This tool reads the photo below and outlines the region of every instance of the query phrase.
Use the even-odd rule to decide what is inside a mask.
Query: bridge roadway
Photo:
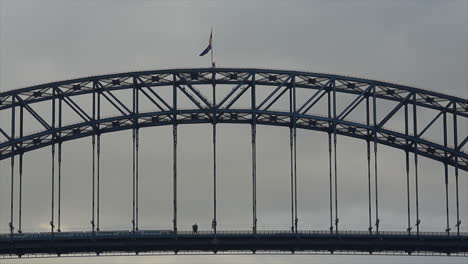
[[[420,233],[418,237],[415,233],[410,234],[403,232],[380,232],[379,234],[355,231],[342,231],[338,234],[325,231],[299,231],[295,233],[288,231],[259,231],[255,234],[250,231],[219,231],[215,234],[214,232],[174,232],[170,230],[145,230],[143,231],[120,231],[41,233],[6,234],[0,235],[0,257],[47,255],[63,255],[89,253],[94,254],[130,253],[149,252],[155,253],[202,252],[228,252],[232,253],[253,252],[281,253],[302,252],[361,253],[421,254],[443,254],[468,256],[468,234],[464,233],[459,236],[453,235],[448,236],[447,233]]]

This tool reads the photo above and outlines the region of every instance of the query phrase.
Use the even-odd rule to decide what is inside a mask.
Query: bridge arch
[[[258,124],[285,126],[332,132],[336,128],[337,134],[369,140],[375,137],[378,143],[420,154],[428,158],[449,164],[468,171],[468,154],[463,150],[468,140],[468,136],[451,146],[442,143],[442,137],[436,141],[424,139],[422,135],[442,116],[450,114],[459,119],[468,118],[468,100],[421,89],[372,80],[335,75],[303,72],[259,69],[220,69],[180,69],[124,73],[83,78],[45,84],[0,93],[0,111],[4,113],[9,110],[23,107],[32,114],[44,127],[43,131],[20,136],[13,130],[9,133],[0,126],[0,132],[7,139],[0,143],[0,160],[53,144],[86,136],[134,127],[169,124],[204,123],[213,122],[214,112],[217,116],[215,122],[252,123],[252,116]],[[385,123],[392,119],[397,111],[401,111],[405,107],[410,107],[436,110],[437,114],[425,128],[420,131],[404,134],[384,127]],[[82,117],[83,122],[63,127],[52,125],[32,109],[33,103],[62,101]],[[347,120],[346,117],[363,101],[372,97],[399,103],[376,124],[364,124]],[[313,106],[327,95],[333,93],[353,94],[355,98],[342,112],[327,116],[312,115],[303,110]],[[73,101],[73,96],[86,95],[102,95],[115,106],[119,115],[103,119],[93,116]],[[113,91],[133,89],[143,92],[145,96],[155,96],[152,100],[157,111],[142,113],[132,110],[113,95]],[[276,101],[288,91],[295,89],[311,89],[316,91],[304,104],[293,109],[291,100],[290,112],[270,110]],[[271,86],[277,88],[262,102],[253,103],[250,108],[232,109],[231,106],[248,90],[256,86]],[[179,109],[171,102],[167,102],[153,90],[162,86],[170,86],[197,104],[194,109]],[[234,85],[233,90],[214,107],[205,95],[196,90],[196,85]],[[200,114],[196,121],[186,117]],[[15,118],[10,119],[19,124],[20,120],[17,113]],[[109,122],[117,122],[112,129],[108,127]],[[132,121],[132,125],[121,120],[126,119]],[[152,122],[144,120],[153,116]],[[160,116],[161,120],[153,121]],[[331,100],[332,108],[336,108]]]
[[[101,135],[124,130],[133,130],[133,166],[138,168],[138,132],[141,128],[159,126],[173,126],[173,147],[176,154],[177,127],[184,124],[213,124],[213,148],[216,149],[216,125],[226,123],[251,125],[252,147],[253,200],[256,200],[256,159],[256,125],[288,127],[290,132],[291,163],[296,163],[296,129],[320,131],[329,134],[330,182],[330,191],[332,187],[332,171],[336,179],[336,139],[338,135],[360,139],[366,142],[369,151],[372,144],[376,161],[378,145],[384,145],[401,150],[407,156],[406,171],[409,180],[409,154],[413,154],[416,169],[418,155],[443,163],[445,170],[445,186],[447,213],[446,234],[451,232],[448,208],[448,166],[453,166],[455,170],[457,209],[457,235],[461,238],[458,196],[458,170],[468,171],[467,135],[462,126],[468,121],[468,100],[427,90],[373,80],[328,74],[280,70],[229,68],[203,68],[199,69],[176,69],[122,73],[89,77],[45,84],[0,93],[0,114],[10,120],[0,123],[0,160],[11,159],[11,209],[10,232],[14,231],[14,199],[15,159],[20,158],[20,178],[23,154],[52,145],[52,167],[58,154],[57,166],[61,167],[61,143],[92,136],[93,155],[99,152],[99,142]],[[296,174],[291,164],[291,232],[297,232],[297,197]],[[338,235],[337,188],[335,184],[335,205],[330,195],[330,232]],[[25,112],[42,126],[40,131],[24,132]],[[54,198],[52,198],[51,234],[60,230],[60,208],[55,218]],[[63,110],[65,106],[80,118],[79,122],[63,125]],[[365,106],[365,122],[355,121],[349,118],[361,106]],[[419,126],[418,115],[421,111],[432,111],[433,115],[428,123]],[[430,139],[424,137],[426,132],[434,127],[442,119],[442,131]],[[133,206],[133,232],[138,231],[138,200]],[[103,100],[113,108],[113,114],[107,118],[101,115]],[[94,195],[93,206],[92,232],[99,231],[99,212],[94,219]],[[121,91],[125,91],[132,95],[131,103],[126,102],[115,95]],[[177,234],[177,202],[174,198],[173,232]],[[253,201],[252,232],[256,234],[256,202]],[[378,198],[376,193],[375,231],[379,233]],[[323,102],[327,107],[324,113],[318,114],[311,111]],[[51,109],[45,114],[34,109],[39,102]],[[346,103],[337,102],[337,97],[342,94],[349,96],[353,99]],[[145,110],[140,108],[140,98],[145,98],[151,107]],[[405,132],[387,126],[391,121],[398,122]],[[216,194],[215,190],[213,227],[216,235]],[[391,110],[382,110],[381,102],[392,102]],[[85,95],[91,107],[85,107],[83,102],[75,99]],[[164,87],[170,88],[170,96],[163,96],[159,90]],[[369,212],[369,233],[373,235],[374,229]],[[408,235],[413,233],[408,213]],[[235,106],[241,100],[248,101],[247,106]],[[334,144],[335,159],[333,171],[332,164],[332,148]],[[180,105],[181,98],[190,103],[189,107]],[[138,196],[138,188],[133,187],[133,199]],[[138,169],[133,169],[134,180],[138,178]],[[368,169],[371,176],[370,154],[368,154]],[[416,227],[418,236],[420,219],[416,218]],[[403,113],[405,118],[397,118],[397,113]],[[94,160],[93,156],[93,195],[94,191]],[[22,231],[20,219],[17,230]],[[377,160],[374,174],[377,179]],[[174,197],[176,197],[176,186],[174,182]],[[58,230],[54,228],[58,217]],[[408,211],[410,202],[408,186]],[[52,168],[52,180],[56,175]],[[174,168],[177,159],[174,153]],[[228,90],[218,88],[230,86]],[[60,147],[56,155],[56,144]],[[299,90],[308,92],[300,95]],[[205,87],[202,92],[197,87]],[[216,153],[213,161],[216,165]],[[375,188],[377,194],[377,182]]]

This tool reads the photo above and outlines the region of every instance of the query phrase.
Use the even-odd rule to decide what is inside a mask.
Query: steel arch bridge
[[[460,192],[465,190],[459,187],[459,170],[468,171],[467,132],[463,126],[468,118],[468,100],[430,91],[379,81],[335,75],[283,70],[228,68],[200,68],[163,70],[123,73],[90,77],[51,83],[0,93],[0,114],[9,122],[0,123],[0,160],[10,159],[11,175],[1,175],[10,179],[10,208],[9,234],[0,235],[0,255],[4,257],[44,254],[59,255],[81,253],[136,252],[274,252],[353,252],[416,254],[451,254],[466,255],[468,251],[468,234],[460,232],[461,220],[460,211],[467,206],[460,201]],[[212,125],[213,151],[213,209],[212,232],[178,231],[177,196],[177,133],[179,125],[205,123]],[[223,123],[249,124],[251,128],[251,172],[252,230],[237,232],[217,230],[216,137],[217,125]],[[288,127],[290,134],[290,184],[291,228],[287,231],[257,231],[256,130],[257,125]],[[173,230],[139,230],[139,129],[153,126],[173,126]],[[132,130],[132,169],[133,216],[131,231],[100,231],[100,145],[102,135],[123,130]],[[329,182],[329,230],[321,231],[302,230],[298,223],[296,144],[296,129],[321,131],[328,134]],[[90,231],[70,232],[61,230],[61,211],[62,143],[85,137],[91,137],[92,157],[92,216]],[[337,142],[338,135],[365,140],[367,148],[368,212],[368,231],[344,231],[339,228]],[[50,233],[22,233],[23,157],[26,153],[45,147],[51,147],[51,183]],[[402,150],[406,161],[407,229],[400,232],[390,232],[379,229],[379,176],[377,157],[379,144]],[[420,231],[419,185],[418,160],[419,155],[437,161],[444,165],[446,221],[441,233],[429,233]],[[65,108],[76,114],[80,121],[63,125]],[[430,139],[424,136],[441,120],[443,128]],[[456,219],[449,219],[449,199],[456,200]],[[103,102],[112,107],[114,114],[109,117],[102,117]],[[119,91],[127,91],[132,97],[131,104],[118,97]],[[430,121],[421,125],[418,115],[429,112],[432,116]],[[25,126],[36,121],[41,130],[28,131]],[[320,115],[313,111],[322,103],[326,110]],[[37,111],[38,104],[47,109],[47,115]],[[455,195],[449,191],[449,182],[455,185]],[[410,205],[411,196],[417,201],[415,208]],[[147,109],[142,110],[142,100],[146,100]],[[360,117],[365,121],[353,121],[353,117]],[[170,92],[164,95],[163,87],[169,88]],[[350,100],[343,102],[339,96],[345,96]],[[360,107],[364,109],[364,114],[357,112]],[[403,113],[403,118],[398,117],[398,113]]]

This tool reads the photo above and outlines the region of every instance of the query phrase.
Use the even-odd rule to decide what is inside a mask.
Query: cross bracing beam
[[[368,88],[367,88],[361,92],[358,97],[357,97],[340,113],[337,118],[340,119],[344,119],[362,102],[374,87],[375,86],[369,85]]]
[[[248,74],[246,78],[244,78],[232,89],[231,90],[219,103],[218,105],[219,107],[223,107],[224,103],[228,101],[238,90],[241,90],[241,92],[231,100],[225,108],[227,109],[240,98],[245,91],[246,90],[251,86],[249,85],[247,85],[247,86],[243,88],[243,87],[251,76],[253,75],[249,74]]]
[[[398,105],[392,109],[392,111],[385,116],[379,123],[377,126],[379,128],[383,127],[385,123],[389,121],[398,111],[402,107],[406,104],[407,104],[410,99],[410,98],[414,95],[410,93],[405,97],[403,101],[400,101]]]
[[[101,82],[97,82],[97,91],[113,106],[121,113],[125,115],[127,113],[132,113],[132,111],[108,89],[105,89],[105,87]],[[130,87],[133,88],[134,84]]]
[[[440,111],[426,126],[420,133],[419,131],[418,137],[420,137],[434,124],[441,115],[446,113],[448,111],[444,110],[442,111]],[[445,106],[447,110],[452,104],[451,102]]]
[[[16,97],[20,104],[43,126],[47,129],[52,129],[52,128],[49,123],[44,120],[37,112],[30,107],[30,105],[24,103],[22,99],[18,97]]]
[[[54,88],[57,93],[57,97],[62,100],[77,114],[84,120],[87,121],[92,120],[92,117],[89,116],[87,112],[82,109],[75,101],[73,101],[71,97],[65,96],[63,91],[59,88]],[[59,109],[62,109],[61,105]]]
[[[237,101],[238,101],[241,96],[252,86],[248,85],[247,86],[240,88],[241,91],[232,99],[231,100],[227,105],[222,108],[226,109],[230,109],[233,104]],[[222,107],[223,105],[221,104],[218,106]]]
[[[467,137],[462,141],[464,142],[462,142],[457,146],[456,151],[460,151],[464,146],[464,144],[465,146],[467,142],[468,144],[468,137]]]
[[[186,95],[195,103],[201,108],[206,108],[204,107],[212,108],[212,105],[208,100],[202,93],[192,86],[192,84],[186,79],[180,75],[178,75],[179,79],[179,84],[178,86],[184,93]],[[195,96],[187,92],[182,85],[183,85],[189,89]],[[202,105],[197,101],[197,98],[200,100],[204,103],[204,106],[200,106]]]
[[[268,110],[270,106],[280,98],[284,93],[287,89],[285,89],[282,91],[277,95],[275,94],[278,92],[283,88],[288,88],[284,85],[286,84],[290,81],[292,77],[290,77],[283,81],[282,81],[280,85],[271,93],[257,106],[257,109],[266,110]],[[264,109],[263,106],[274,96],[276,95],[276,96]]]
[[[299,109],[298,112],[302,114],[304,114],[308,111],[325,95],[330,88],[331,86],[334,82],[334,80],[329,80],[329,81],[322,85],[321,85],[319,90],[315,92],[313,96],[308,99]]]
[[[168,110],[172,110],[172,107],[153,89],[151,89],[151,87],[149,84],[142,80],[142,78],[135,77],[138,83],[141,87],[146,87],[148,91],[162,103],[167,109]],[[146,89],[140,89],[141,92],[156,105],[162,110],[160,111],[166,111],[160,105],[160,104],[155,101],[155,100],[151,98],[145,90]]]

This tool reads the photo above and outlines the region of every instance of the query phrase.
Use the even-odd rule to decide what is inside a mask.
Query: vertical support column
[[[371,133],[369,129],[367,129],[366,148],[367,146],[367,165],[368,187],[368,223],[369,225],[368,230],[371,235],[372,233],[372,200],[371,179],[371,162],[370,141],[370,137]],[[369,128],[370,124],[370,108],[369,95],[366,95],[366,124]]]
[[[409,236],[411,233],[411,216],[410,203],[411,199],[410,194],[410,178],[409,157],[409,143],[408,139],[406,139],[405,144],[405,151],[406,171],[406,182],[407,202],[407,231]],[[404,108],[405,118],[405,136],[409,136],[408,112],[408,104],[405,104]]]
[[[253,202],[252,201],[253,208],[252,206],[253,212],[253,233],[255,234],[257,230],[257,217],[256,196],[256,126],[255,121],[252,122],[254,122],[251,127],[252,147],[252,196]]]
[[[177,232],[177,91],[176,76],[177,75],[173,74],[173,229],[176,234]]]
[[[252,120],[251,128],[252,150],[251,149],[252,155],[252,197],[253,223],[252,230],[255,235],[257,231],[257,218],[256,195],[256,117],[257,119],[256,110],[256,92],[255,73],[252,74],[251,97]]]
[[[459,205],[459,180],[458,175],[459,177],[458,168],[458,155],[456,154],[454,155],[455,163],[455,171],[456,191],[456,209],[457,221],[456,225],[457,229],[457,236],[460,236],[460,228],[461,222],[460,218]],[[457,128],[458,130],[457,119],[457,111],[456,104],[454,101],[453,106],[453,128],[454,132],[453,137],[454,137],[453,141],[455,150],[458,146],[458,135]]]
[[[133,120],[132,137],[132,231],[135,232],[135,120]],[[135,115],[135,89],[133,89],[133,115]]]
[[[97,157],[96,166],[97,190],[97,197],[96,204],[97,208],[96,213],[96,231],[100,232],[100,170],[101,138],[100,127],[100,123],[97,123],[96,126],[97,129],[96,134],[96,140],[97,145],[96,154]],[[101,113],[101,101],[100,92],[96,93],[97,99],[97,120],[100,121]]]
[[[293,137],[294,147],[293,145],[294,153],[294,190],[295,216],[294,221],[295,231],[297,234],[298,230],[298,200],[297,195],[298,197],[297,184],[297,132],[296,125],[294,125]]]
[[[339,222],[338,213],[338,193],[337,168],[337,138],[336,109],[336,86],[334,81],[333,83],[333,116],[334,122],[333,122],[334,148],[334,171],[335,201],[335,232],[338,233],[338,226]]]
[[[373,94],[373,115],[374,137],[374,166],[375,172],[374,170],[375,182],[375,200],[376,216],[376,220],[375,224],[376,228],[376,232],[378,235],[379,231],[379,227],[380,221],[379,217],[378,196],[378,169],[377,148],[377,135],[378,131],[377,124],[377,120],[376,99],[376,88],[374,85]]]
[[[19,158],[19,200],[18,225],[18,233],[22,233],[22,197],[23,167],[23,154],[22,149]],[[24,114],[23,109],[24,111],[24,106],[20,106],[20,138],[24,137],[23,136],[24,124],[23,120]],[[21,149],[23,146],[23,142],[21,142],[20,145]]]
[[[95,176],[96,168],[95,164],[96,160],[96,138],[95,133],[93,133],[92,138],[92,210],[91,219],[90,224],[91,222],[91,229],[93,233],[95,230]],[[93,119],[95,122],[96,114],[96,97],[97,91],[96,93],[97,84],[93,82],[93,96],[92,101],[93,115]]]
[[[332,203],[333,192],[332,165],[332,129],[333,123],[329,121],[328,136],[328,140],[329,146],[328,150],[329,158],[329,197],[330,219],[330,233],[333,233],[333,201]],[[331,119],[331,96],[330,89],[328,89],[327,94],[328,98],[327,102],[328,106],[328,118]]]
[[[59,136],[60,138],[58,144],[58,220],[58,225],[57,232],[61,232],[61,189],[62,181],[61,177],[62,171],[62,147],[61,132],[59,132]],[[59,104],[58,125],[61,130],[62,127],[62,100],[63,95],[60,95],[59,100]]]
[[[290,86],[289,89],[289,102],[291,117],[290,116],[291,122],[289,128],[290,153],[290,192],[291,214],[291,232],[294,232],[294,214],[295,210],[294,201],[294,153],[293,149],[294,145],[293,130],[294,119],[293,112],[293,96],[292,94],[293,92]]]
[[[10,193],[10,221],[9,226],[10,230],[10,234],[13,235],[14,227],[13,222],[14,224],[14,172],[15,156],[13,155],[11,157],[11,161],[10,165],[11,165]],[[15,128],[16,124],[15,119],[15,109],[16,99],[13,95],[12,97],[12,101],[11,126],[11,139],[14,140],[15,138]],[[11,152],[13,153],[14,151],[14,144],[12,144],[11,147]]]
[[[449,212],[449,200],[448,179],[448,155],[447,151],[444,151],[444,167],[445,183],[445,187],[446,217],[446,228],[445,230],[448,236],[450,233]],[[447,147],[447,116],[445,111],[443,114],[443,127],[444,147],[448,148]]]
[[[212,112],[213,120],[212,118],[213,123],[212,127],[213,137],[213,211],[212,228],[215,234],[216,234],[217,230],[217,179],[216,152],[216,131],[217,117],[216,94],[215,73],[213,68],[212,79],[212,86],[213,108],[213,114]]]
[[[138,231],[138,205],[139,189],[138,182],[139,174],[138,176],[139,168],[138,160],[139,148],[139,142],[138,119],[136,116],[138,113],[138,84],[135,77],[133,77],[133,108],[132,112],[133,116],[132,121],[133,119],[132,140],[132,152],[133,156],[132,161],[133,166],[132,170],[133,178],[133,199],[132,203],[133,207],[132,215],[133,213],[132,224],[132,228],[133,232]]]
[[[213,172],[213,211],[212,228],[215,234],[217,230],[217,191],[216,184],[217,186],[216,173],[216,126],[217,125],[213,124]]]
[[[135,175],[136,165],[135,161],[136,151],[135,144],[136,146],[135,126],[134,119],[133,117],[132,139],[132,221],[131,219],[132,227],[132,231],[135,232]],[[135,115],[135,89],[133,89],[133,115]]]
[[[290,98],[291,96],[290,105],[290,111],[292,115],[291,117],[292,125],[291,123],[292,131],[292,154],[293,158],[292,167],[293,182],[294,204],[293,206],[294,210],[294,230],[297,234],[298,228],[298,213],[297,200],[298,202],[297,195],[297,121],[295,117],[296,111],[296,93],[295,76],[291,76],[291,88]]]
[[[418,149],[417,142],[413,142],[414,144],[414,162],[415,178],[415,182],[416,214],[416,231],[418,236],[419,236],[420,226],[421,221],[419,218],[419,194],[418,173]],[[416,97],[416,93],[414,93],[413,96],[413,137],[417,137],[418,133],[417,124],[417,116]]]
[[[51,233],[55,232],[54,231],[54,205],[55,191],[55,141],[56,137],[54,132],[52,136],[53,143],[52,143],[51,164],[51,222],[50,220]],[[55,129],[55,122],[56,116],[55,109],[56,111],[56,106],[55,102],[56,92],[55,88],[53,88],[52,110],[52,129]]]
[[[174,124],[173,127],[173,229],[177,234],[177,124]]]
[[[136,223],[135,223],[137,232],[139,229],[139,129],[138,118],[134,118],[136,142],[135,143],[135,148],[136,154],[135,152],[136,166],[135,170],[136,178],[136,197],[135,195],[136,203],[136,213],[135,211],[136,217]],[[139,113],[139,85],[134,86],[135,92],[135,109],[134,111],[137,116]],[[136,84],[136,78],[134,78]]]

